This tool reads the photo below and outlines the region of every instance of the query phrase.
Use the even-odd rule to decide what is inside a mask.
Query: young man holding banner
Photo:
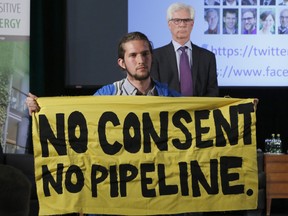
[[[166,85],[154,80],[150,76],[150,72],[152,61],[152,47],[151,43],[145,35],[139,32],[133,32],[127,34],[123,36],[119,43],[118,48],[118,64],[123,71],[126,71],[127,77],[124,79],[102,87],[93,95],[135,95],[158,96],[168,96],[175,97],[182,96],[177,92],[169,89]],[[26,100],[26,104],[29,110],[30,116],[34,112],[38,112],[40,108],[37,102],[37,96],[30,93]],[[202,215],[202,213],[191,213],[188,215]]]
[[[152,60],[152,47],[151,43],[147,37],[143,34],[139,32],[133,32],[127,34],[123,36],[119,43],[118,50],[118,64],[122,70],[127,72],[127,77],[124,79],[105,86],[98,90],[94,95],[135,95],[158,96],[181,96],[178,92],[169,90],[167,86],[154,80],[150,76],[150,72]],[[37,103],[37,96],[30,93],[26,100],[26,104],[29,110],[30,116],[33,112],[37,112],[41,109]]]
[[[203,101],[198,101],[198,108],[194,107],[197,104],[191,103],[190,98],[179,97],[170,102],[171,107],[165,103],[156,104],[153,97],[145,98],[144,100],[151,99],[150,106],[146,106],[148,111],[139,111],[139,108],[143,108],[141,103],[134,107],[134,112],[130,112],[125,117],[127,108],[135,105],[138,101],[129,102],[124,113],[119,114],[119,120],[123,118],[123,128],[123,133],[114,133],[119,125],[112,118],[110,123],[108,123],[106,117],[111,114],[117,119],[116,113],[119,109],[124,110],[122,105],[124,98],[114,97],[112,101],[104,97],[92,97],[94,99],[100,99],[93,106],[92,111],[89,116],[89,127],[93,125],[92,133],[90,133],[88,138],[81,139],[88,148],[83,148],[77,149],[84,144],[74,143],[75,139],[79,141],[78,132],[76,133],[75,123],[74,120],[82,120],[78,118],[81,113],[80,102],[76,112],[74,109],[75,103],[69,99],[71,107],[72,105],[73,115],[70,111],[69,119],[72,121],[65,122],[61,122],[61,116],[65,115],[69,113],[67,110],[62,113],[58,113],[59,107],[68,105],[62,98],[57,102],[53,99],[47,110],[47,105],[43,104],[43,109],[40,111],[40,107],[37,102],[37,96],[30,94],[26,101],[30,113],[41,111],[40,112],[39,116],[35,115],[35,120],[33,130],[34,131],[37,144],[40,143],[43,150],[37,149],[35,144],[34,148],[37,153],[36,161],[41,163],[36,163],[35,167],[36,171],[42,175],[42,180],[38,181],[37,188],[43,183],[44,192],[43,196],[39,196],[40,202],[40,212],[44,215],[44,212],[59,212],[58,209],[52,209],[44,200],[49,200],[52,204],[55,199],[59,199],[58,208],[62,207],[61,211],[70,212],[68,211],[79,212],[90,212],[103,214],[108,213],[113,214],[128,214],[132,214],[138,210],[137,214],[141,213],[146,214],[147,211],[154,215],[163,213],[167,214],[197,211],[202,210],[206,211],[211,210],[222,210],[217,203],[213,208],[202,206],[202,202],[209,194],[211,205],[216,203],[212,200],[218,197],[230,197],[230,190],[226,191],[226,189],[230,189],[229,182],[233,180],[227,179],[230,174],[229,174],[227,166],[222,166],[228,163],[234,168],[234,166],[239,167],[239,174],[235,173],[238,184],[236,188],[244,186],[243,182],[239,182],[240,178],[236,176],[246,177],[245,173],[248,168],[246,164],[252,162],[245,157],[243,168],[240,159],[242,160],[241,155],[236,157],[234,150],[240,147],[245,147],[254,150],[252,143],[256,143],[254,141],[250,141],[250,137],[255,137],[253,127],[251,131],[246,129],[249,133],[239,136],[238,132],[238,118],[240,129],[252,127],[254,123],[254,115],[250,116],[250,112],[254,112],[250,99],[243,102],[239,99],[233,99],[233,102],[245,104],[235,104],[235,106],[225,101],[229,99],[222,99],[220,100],[226,104],[221,112],[220,105],[217,109],[213,109],[209,106],[213,114],[206,116],[202,116],[203,108]],[[150,74],[150,69],[152,61],[152,48],[150,42],[144,34],[136,32],[126,34],[120,41],[118,49],[118,63],[121,68],[127,72],[127,76],[125,79],[103,87],[96,92],[95,95],[138,95],[171,96],[180,96],[179,93],[169,90],[167,86],[151,79]],[[62,150],[67,148],[65,144],[69,144],[69,149],[72,148],[71,152],[63,154],[56,153],[55,156],[49,155],[48,144],[47,140],[54,139],[54,132],[47,128],[53,127],[49,122],[51,116],[47,116],[51,114],[55,118],[54,114],[59,117],[55,124],[57,125],[57,135],[62,129],[58,127],[67,126],[68,134],[71,129],[73,130],[71,135],[76,135],[78,136],[66,141],[57,136],[57,142],[50,143],[56,148],[61,147]],[[124,179],[119,180],[120,186],[123,189],[119,195],[118,188],[114,188],[115,184],[110,183],[115,181],[113,179],[117,173],[112,170],[117,167],[113,165],[113,160],[119,161],[119,170],[121,165],[121,170],[128,168],[132,170],[134,175],[139,170],[139,174],[133,182],[128,181],[125,183],[134,185],[128,188],[125,185],[123,186]],[[51,167],[55,167],[55,160],[59,160],[57,164],[57,170],[56,174],[62,176],[61,166],[67,165],[70,172],[63,173],[68,180],[63,183],[65,186],[65,194],[58,190],[58,187],[53,189],[58,191],[53,192],[53,195],[50,194],[49,185],[54,181],[54,177],[50,171]],[[251,185],[252,191],[249,186],[248,196],[242,188],[236,195],[234,195],[247,200],[246,205],[250,208],[254,208],[255,199],[257,192],[255,179],[256,173],[252,168],[251,174],[253,181],[247,181],[247,186]],[[230,131],[230,115],[234,125],[237,130],[235,133],[229,133],[237,136],[230,137],[234,145],[230,145],[230,141],[226,144],[224,134],[220,133],[216,136],[216,129],[214,130],[215,126],[221,131],[222,123],[227,131]],[[204,176],[202,176],[202,167],[199,165],[207,163],[211,164],[212,170],[203,168],[203,172],[208,172],[213,182],[213,191],[209,190],[210,186],[205,184],[206,180]],[[103,176],[106,169],[108,177],[110,172],[110,177],[103,182],[104,187],[99,187],[100,193],[98,196],[96,188],[98,184],[96,181],[100,180],[94,172],[103,172]],[[207,129],[209,125],[203,126],[196,123],[202,120],[204,122],[211,124],[211,132],[213,137],[218,137],[218,139],[211,138],[210,142],[205,142],[205,138],[202,134],[208,135]],[[130,129],[134,128],[135,133],[141,129],[141,131],[148,136],[142,137],[150,141],[145,143],[139,136],[139,141],[134,141],[136,134],[130,134]],[[77,184],[69,178],[69,174],[71,178],[75,175],[70,175],[77,166],[80,172],[77,172],[77,176],[81,175],[78,183],[83,184],[79,189]],[[123,150],[116,148],[114,144],[109,144],[108,137],[113,139],[114,135],[115,140],[122,140],[124,145],[117,143],[125,149]],[[84,136],[88,135],[88,131],[84,123],[78,124],[80,131],[77,126],[77,131],[84,132]],[[129,126],[130,123],[133,123],[129,117],[135,116],[139,114],[139,118],[136,123],[143,124],[143,126],[133,125]],[[198,181],[202,181],[208,191],[203,193],[203,197],[201,197],[200,187],[198,187]],[[76,207],[72,203],[69,199],[69,206],[65,203],[66,199],[64,199],[65,196],[75,198],[72,202],[80,205]],[[214,174],[218,173],[218,162],[223,174],[218,178],[213,178]],[[192,135],[188,130],[194,131],[198,131],[198,138],[196,141],[197,135],[192,140]],[[83,197],[86,195],[90,198],[88,199],[78,197],[78,193],[82,192],[82,188],[84,190]],[[197,157],[200,151],[210,155],[209,157]],[[132,144],[141,147],[135,153],[130,144]],[[218,190],[218,181],[223,183],[220,189],[223,188],[224,192]],[[137,199],[127,196],[127,188],[129,193],[138,197]],[[71,160],[70,156],[74,158],[73,160],[75,163],[79,160],[80,164],[70,164]],[[178,121],[186,119],[188,125],[184,125]],[[191,175],[196,182],[196,184],[188,180],[188,179]],[[110,111],[102,113],[104,107],[105,110],[108,104]],[[244,124],[243,111],[246,117],[247,114],[249,118],[245,118],[245,127],[241,127]],[[227,158],[233,162],[237,160],[236,166],[226,160]],[[158,100],[172,100],[168,98],[154,98]],[[162,111],[157,108],[162,106],[165,105],[165,110]],[[243,156],[251,158],[246,150]],[[184,136],[185,135],[184,143],[181,142],[179,138]],[[188,163],[190,167],[196,165],[196,169],[188,169]],[[148,207],[146,209],[147,200],[154,200],[150,202]],[[150,188],[155,183],[160,186],[154,186],[157,188]],[[116,151],[121,151],[121,153],[117,152],[110,154],[110,151]],[[137,200],[141,202],[138,205],[133,202]],[[160,137],[156,134],[158,130],[161,132]],[[255,151],[251,152],[254,159],[255,159]],[[225,207],[231,210],[231,205],[229,201],[229,206]],[[245,137],[245,142],[246,146],[243,145],[244,141],[241,137]],[[191,204],[191,200],[195,201],[194,205],[186,205]],[[215,152],[211,155],[211,149],[213,148]],[[168,148],[168,144],[171,151],[167,154]],[[59,181],[60,189],[63,182]],[[98,130],[95,130],[95,121],[97,126]],[[223,149],[227,149],[227,151],[224,155]],[[84,173],[89,176],[81,177]],[[214,102],[220,98],[213,98]],[[201,110],[202,112],[198,112],[197,116],[195,112]],[[215,146],[220,144],[224,144],[224,146]],[[195,120],[191,121],[188,119],[195,118]],[[213,125],[215,120],[218,125]],[[208,109],[204,112],[208,115]],[[54,159],[52,165],[50,159]],[[107,162],[108,163],[107,170],[105,167]],[[195,175],[199,172],[201,172],[199,176]],[[39,99],[39,103],[41,106],[41,99]],[[77,192],[74,191],[69,189],[76,189]],[[183,215],[191,215],[192,214],[187,213]],[[115,115],[112,114],[113,110],[115,111]],[[41,116],[41,120],[36,119]],[[64,143],[59,145],[59,141]],[[191,182],[191,190],[189,190],[190,184]],[[199,206],[199,208],[194,208],[194,206]],[[131,98],[125,98],[129,101]],[[242,117],[239,120],[238,115]],[[192,173],[189,176],[187,172]],[[227,198],[227,204],[230,199]],[[165,178],[169,179],[168,183]],[[91,98],[87,99],[91,102]],[[113,101],[113,105],[109,103]],[[217,119],[221,119],[218,123]],[[84,131],[80,130],[84,127]],[[118,134],[122,138],[118,138]],[[153,135],[153,139],[149,137]],[[238,144],[238,136],[240,140]],[[161,148],[163,144],[165,148]],[[195,150],[195,154],[191,154]],[[153,173],[153,177],[149,175]],[[91,177],[91,185],[89,183]],[[87,183],[84,187],[84,182]],[[234,186],[231,190],[234,191]],[[203,145],[205,146],[196,146],[198,145]],[[92,164],[89,163],[91,159]],[[44,179],[44,172],[46,177]],[[238,209],[237,206],[233,208]],[[73,117],[74,114],[78,115]],[[152,149],[149,148],[153,145]],[[38,150],[42,151],[41,154]],[[143,149],[141,146],[143,143]],[[47,176],[50,178],[47,180]],[[254,197],[252,192],[254,191]],[[253,202],[247,202],[252,200]],[[64,204],[61,204],[62,200]],[[247,208],[245,206],[241,208]],[[109,188],[106,187],[108,184]],[[156,119],[154,114],[156,114]],[[62,157],[57,157],[61,155]]]

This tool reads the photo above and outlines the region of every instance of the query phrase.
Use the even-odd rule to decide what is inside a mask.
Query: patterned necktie
[[[190,66],[188,56],[185,50],[188,47],[182,47],[178,48],[181,50],[180,60],[179,65],[180,63],[180,82],[181,94],[184,96],[192,96],[193,94],[193,88],[192,75]]]

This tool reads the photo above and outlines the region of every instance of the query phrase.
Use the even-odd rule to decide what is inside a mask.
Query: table
[[[264,157],[264,167],[266,175],[266,216],[270,216],[271,207],[271,203],[273,198],[288,198],[288,155],[284,154],[265,154]]]

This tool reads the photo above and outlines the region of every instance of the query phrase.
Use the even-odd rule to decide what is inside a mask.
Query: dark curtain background
[[[31,62],[30,91],[38,96],[50,96],[73,95],[90,95],[95,92],[95,89],[65,89],[65,56],[66,34],[66,0],[31,0],[31,48],[30,52],[31,58]],[[257,113],[257,144],[259,148],[264,148],[264,139],[270,137],[272,133],[280,133],[283,141],[284,150],[287,151],[288,133],[288,116],[287,112],[288,108],[288,87],[279,88],[251,87],[246,88],[236,87],[221,87],[220,92],[221,96],[228,95],[232,97],[247,98],[259,98],[259,103]]]
[[[65,95],[64,77],[65,73],[65,31],[66,27],[65,18],[65,11],[66,0],[31,0],[31,13],[30,58],[30,91],[38,96],[56,96]]]

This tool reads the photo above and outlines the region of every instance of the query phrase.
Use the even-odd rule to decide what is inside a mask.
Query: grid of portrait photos
[[[204,19],[207,23],[207,28],[204,32],[204,34],[214,34],[233,35],[237,34],[250,35],[288,35],[288,0],[204,0]]]

